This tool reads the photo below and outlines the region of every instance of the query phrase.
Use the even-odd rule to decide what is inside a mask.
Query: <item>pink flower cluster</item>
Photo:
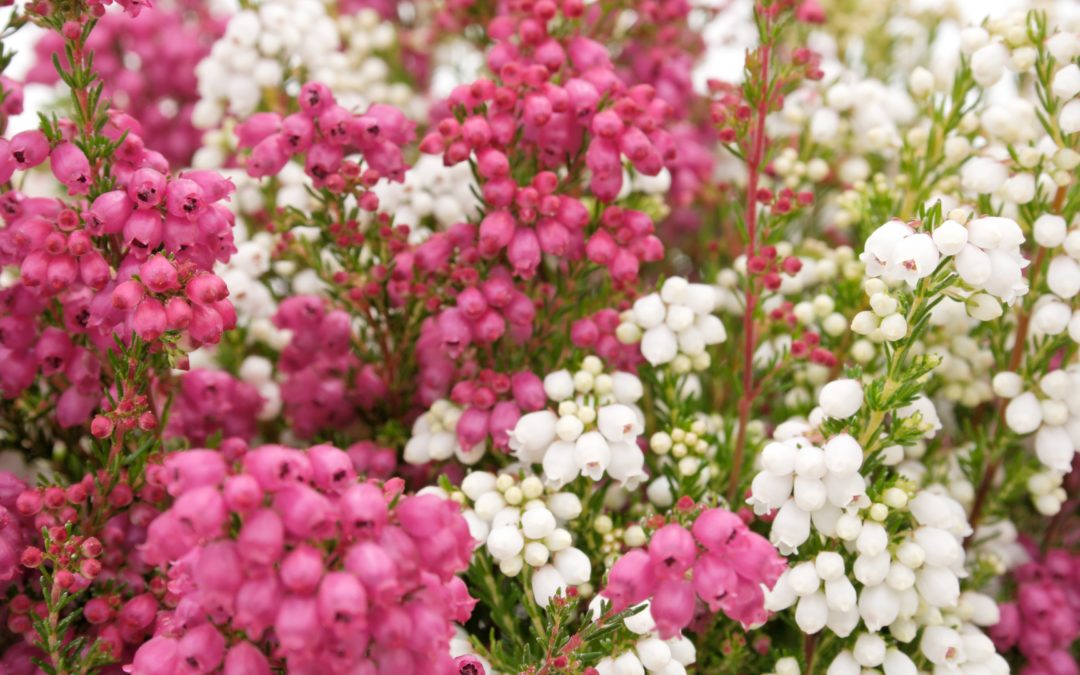
[[[36,533],[32,518],[21,513],[17,507],[17,499],[28,487],[25,482],[10,472],[4,471],[0,473],[0,593],[5,593],[10,586],[20,581],[22,574],[20,559],[22,552],[29,542],[34,540]],[[0,612],[0,619],[6,618]]]
[[[463,379],[458,381],[451,392],[451,400],[464,407],[456,429],[459,444],[466,449],[472,448],[490,437],[495,448],[507,449],[509,441],[508,435],[522,414],[543,409],[547,402],[542,380],[534,373],[523,371],[509,375],[484,368],[475,379]]]
[[[578,197],[561,193],[564,186],[554,170],[567,166],[573,175],[587,168],[591,174],[590,192],[603,203],[615,200],[622,186],[624,156],[637,171],[654,176],[675,156],[675,146],[662,126],[669,108],[648,85],[627,87],[617,75],[604,45],[577,34],[564,43],[548,33],[548,24],[561,10],[553,3],[511,3],[506,13],[490,21],[488,34],[497,43],[488,53],[488,64],[497,80],[478,80],[455,89],[447,101],[444,116],[420,144],[423,152],[442,155],[447,165],[474,160],[488,211],[479,228],[479,249],[482,256],[492,259],[504,251],[515,274],[528,279],[535,274],[543,253],[572,260],[587,259],[608,268],[613,279],[623,284],[636,280],[641,262],[659,260],[664,253],[650,218],[643,213],[610,207],[604,211],[600,230],[587,237],[590,213]],[[541,168],[525,186],[515,179],[514,165],[528,160]],[[581,16],[581,3],[566,2],[561,9],[568,17]]]
[[[360,402],[352,385],[359,362],[352,349],[353,335],[349,313],[339,309],[329,309],[325,300],[316,296],[291,296],[282,302],[273,318],[274,324],[279,328],[290,330],[292,334],[289,344],[282,350],[277,367],[286,377],[280,388],[286,414],[295,432],[303,437],[308,437],[323,429],[341,429],[354,422]]]
[[[620,322],[619,314],[615,309],[605,308],[592,315],[574,321],[571,327],[570,337],[573,345],[589,353],[594,353],[613,369],[631,372],[636,372],[638,366],[645,362],[638,344],[622,344],[614,334]]]
[[[113,114],[104,133],[117,140],[126,132],[111,168],[116,189],[98,195],[91,204],[80,198],[89,192],[98,175],[83,151],[72,142],[63,139],[53,145],[41,130],[26,131],[0,142],[0,181],[50,160],[53,175],[77,201],[71,203],[54,198],[31,198],[13,190],[0,197],[0,209],[5,225],[0,231],[0,264],[19,268],[21,285],[0,292],[4,313],[0,321],[0,349],[7,367],[0,381],[5,396],[17,396],[39,376],[63,375],[68,383],[57,406],[58,423],[66,427],[84,423],[101,398],[101,358],[75,338],[84,334],[100,354],[114,349],[114,334],[126,342],[133,333],[149,342],[158,342],[167,331],[179,331],[185,349],[218,342],[223,332],[235,325],[235,310],[226,299],[227,287],[211,270],[216,261],[226,261],[235,250],[232,239],[233,216],[223,202],[233,190],[232,183],[213,172],[198,170],[171,177],[163,155],[144,148],[139,124],[124,114]],[[59,302],[61,326],[48,326],[45,307],[53,298]],[[61,133],[71,133],[70,123],[60,124]]]
[[[401,182],[406,168],[401,147],[413,141],[415,124],[394,107],[373,103],[363,115],[357,115],[338,105],[328,87],[320,83],[310,82],[303,86],[297,99],[300,111],[284,117],[276,113],[256,113],[236,128],[238,147],[252,149],[247,161],[247,171],[253,178],[277,175],[292,157],[303,154],[305,171],[317,187],[325,187],[332,192],[339,193],[359,187],[370,187],[381,178]],[[365,192],[360,203],[366,210],[375,211],[378,201],[375,193]],[[355,152],[360,152],[369,168],[363,171],[359,163],[345,158]]]
[[[111,104],[138,119],[147,135],[173,166],[187,166],[202,141],[202,133],[193,126],[191,120],[193,108],[199,97],[195,67],[209,52],[210,46],[223,32],[225,22],[210,15],[204,3],[188,0],[185,7],[154,7],[154,11],[139,15],[137,19],[127,13],[109,12],[100,18],[86,43],[86,49],[94,51],[94,66],[105,86],[104,94],[111,99]],[[59,79],[51,58],[56,54],[67,69],[63,35],[49,31],[35,45],[36,61],[27,76],[27,81],[54,84]]]
[[[254,385],[237,379],[223,371],[204,369],[195,369],[180,376],[174,385],[176,389],[169,415],[166,436],[177,438],[186,438],[195,444],[204,444],[212,436],[219,433],[224,437],[234,437],[250,440],[257,432],[258,416],[264,402]]]
[[[1017,587],[1014,601],[999,604],[1001,618],[998,624],[990,628],[990,635],[998,649],[1003,652],[1016,648],[1027,662],[1019,673],[1023,675],[1077,675],[1080,670],[1071,647],[1080,636],[1080,555],[1060,549],[1050,551],[1044,556],[1018,567],[1013,573]]]
[[[152,522],[142,556],[168,570],[171,610],[158,617],[155,637],[141,646],[128,670],[133,675],[163,675],[181,672],[269,673],[271,665],[294,672],[364,673],[387,672],[410,674],[455,672],[447,648],[453,625],[468,619],[474,603],[458,574],[468,566],[473,542],[457,504],[434,495],[403,496],[394,480],[383,487],[358,481],[349,454],[325,444],[301,450],[272,445],[247,450],[231,441],[228,455],[208,449],[171,454],[160,469],[147,474],[150,481],[161,483],[175,499],[173,506]]]
[[[771,588],[785,568],[784,560],[766,539],[751,531],[736,514],[714,507],[699,513],[690,530],[676,523],[667,524],[654,532],[646,549],[634,549],[617,560],[610,572],[602,595],[611,600],[613,610],[618,611],[650,599],[650,610],[662,638],[670,637],[690,624],[695,617],[698,597],[713,612],[721,611],[746,626],[763,622],[767,617],[761,585]]]

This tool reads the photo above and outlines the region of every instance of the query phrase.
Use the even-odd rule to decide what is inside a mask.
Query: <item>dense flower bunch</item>
[[[270,661],[257,646],[268,640],[276,645],[271,657],[291,671],[318,668],[345,673],[362,667],[412,672],[452,672],[453,665],[446,648],[454,621],[465,622],[474,604],[461,580],[454,574],[465,568],[473,542],[456,505],[435,495],[401,496],[391,484],[358,483],[348,454],[325,444],[302,451],[276,445],[248,449],[234,442],[232,464],[214,450],[192,450],[173,456],[147,474],[150,481],[160,483],[175,499],[173,505],[150,523],[141,556],[149,563],[167,566],[172,611],[159,616],[154,637],[141,646],[134,659],[134,672],[173,672],[185,663],[202,672],[270,672]]]
[[[66,675],[228,673],[624,675],[1078,674],[1080,554],[1080,24],[1056,7],[970,20],[944,3],[790,0],[708,5],[680,0],[349,1],[33,0],[10,7],[0,54],[0,673]],[[35,32],[28,71],[8,46],[18,31]],[[742,51],[741,68],[725,65],[727,43]],[[46,105],[29,85],[52,85]]]

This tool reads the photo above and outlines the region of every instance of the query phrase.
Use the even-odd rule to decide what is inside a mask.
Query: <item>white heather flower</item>
[[[1068,134],[1075,133],[1080,130],[1080,99],[1073,99],[1062,108],[1059,114],[1059,124],[1063,132]]]
[[[598,429],[609,442],[621,442],[636,439],[644,430],[634,410],[624,404],[614,404],[601,407],[598,412],[597,421]]]
[[[908,655],[894,647],[886,650],[885,656],[882,665],[885,675],[918,675],[918,668]]]
[[[659,326],[665,320],[666,308],[664,302],[658,294],[654,293],[639,298],[633,305],[633,318],[636,324],[646,330]]]
[[[770,538],[782,553],[786,555],[797,549],[809,538],[811,521],[810,513],[799,508],[793,500],[788,500],[780,507],[772,524]]]
[[[546,608],[554,596],[560,593],[565,593],[567,584],[560,573],[554,566],[549,564],[538,569],[532,576],[532,588],[535,600],[540,607]]]
[[[1036,190],[1035,179],[1033,175],[1029,173],[1019,173],[1009,178],[1005,183],[1003,187],[1004,194],[1008,201],[1017,204],[1025,204],[1034,199]]]
[[[944,626],[930,626],[925,629],[920,645],[921,651],[932,664],[943,666],[953,666],[963,663],[966,659],[960,634],[951,628]]]
[[[1043,425],[1035,435],[1035,447],[1037,456],[1042,464],[1061,473],[1068,473],[1071,469],[1072,460],[1075,453],[1075,446],[1072,438],[1064,426]]]
[[[1080,67],[1075,63],[1070,63],[1059,69],[1054,76],[1051,87],[1054,95],[1062,99],[1070,99],[1075,97],[1080,91]]]
[[[676,333],[666,325],[660,325],[646,330],[641,341],[641,353],[649,363],[655,366],[671,362],[677,356],[679,346]]]
[[[828,621],[829,609],[825,595],[821,592],[816,592],[800,598],[796,607],[795,618],[798,627],[807,634],[814,634],[822,630]]]
[[[612,452],[608,443],[600,433],[594,431],[582,435],[576,442],[574,448],[574,457],[583,474],[594,480],[600,479],[611,460]]]
[[[892,220],[879,227],[866,239],[864,252],[859,256],[866,266],[866,274],[871,277],[881,276],[892,263],[896,247],[902,239],[913,234],[913,230],[907,225],[897,220]]]
[[[1005,421],[1009,428],[1017,434],[1026,434],[1035,431],[1042,423],[1042,408],[1035,394],[1030,392],[1025,392],[1012,400],[1005,408]]]
[[[824,447],[824,460],[829,473],[840,475],[847,475],[858,471],[863,461],[863,455],[862,448],[854,438],[847,434],[841,434],[829,440]]]
[[[560,550],[555,554],[553,562],[556,569],[568,585],[575,586],[588,582],[591,576],[591,564],[587,555],[575,547],[570,547]]]
[[[1035,241],[1042,247],[1051,248],[1059,246],[1064,242],[1067,232],[1067,224],[1064,218],[1055,214],[1042,214],[1035,222],[1033,228],[1033,233]]]
[[[519,459],[531,463],[539,463],[544,452],[556,438],[556,427],[558,419],[552,411],[542,410],[523,415],[518,421],[515,426],[509,433],[509,447]]]
[[[856,640],[853,651],[853,655],[856,661],[861,665],[867,668],[871,668],[876,667],[882,664],[885,658],[886,648],[886,644],[883,638],[878,635],[870,633],[863,633]]]
[[[890,263],[890,268],[886,270],[885,276],[890,279],[904,280],[909,286],[914,287],[920,279],[930,275],[934,270],[940,258],[940,253],[931,236],[924,233],[915,233],[900,240],[895,246]]]
[[[574,395],[574,389],[573,378],[568,370],[563,369],[547,374],[543,381],[544,391],[548,398],[557,402],[567,399]]]
[[[845,650],[839,653],[830,664],[825,675],[859,675],[864,671],[855,659],[850,651]]]
[[[1001,162],[985,157],[975,157],[966,162],[961,169],[961,180],[964,188],[974,193],[987,194],[996,192],[1005,182],[1008,178],[1008,170]]]
[[[856,414],[863,404],[863,392],[861,383],[852,379],[841,379],[827,383],[820,392],[818,402],[826,416],[839,419],[844,419]]]
[[[1063,256],[1056,256],[1050,262],[1047,273],[1047,283],[1051,291],[1060,297],[1067,300],[1076,296],[1080,291],[1080,263],[1071,257]]]
[[[946,220],[933,231],[932,236],[934,242],[943,256],[955,255],[961,251],[968,240],[968,233],[966,228],[958,222],[951,220]]]
[[[1005,71],[1005,68],[1009,58],[1009,52],[1003,43],[993,42],[980,47],[972,54],[970,63],[974,79],[981,87],[990,87],[1000,80]]]

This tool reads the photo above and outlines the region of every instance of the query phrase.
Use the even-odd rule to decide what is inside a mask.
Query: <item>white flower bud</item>
[[[558,528],[544,539],[544,545],[552,552],[556,552],[561,551],[569,547],[572,541],[572,537],[569,531],[562,528]]]
[[[864,633],[857,638],[854,646],[853,653],[855,660],[861,665],[868,668],[876,667],[882,664],[885,658],[886,646],[884,639],[878,635],[870,633]]]
[[[827,469],[823,450],[813,445],[806,444],[799,448],[795,457],[795,474],[801,477],[813,479],[820,479],[826,475]]]
[[[631,373],[620,371],[616,371],[612,376],[612,391],[615,398],[619,403],[629,404],[637,402],[643,395],[643,386],[639,378]]]
[[[568,483],[580,474],[580,466],[575,455],[575,444],[565,441],[557,441],[549,446],[543,456],[542,463],[544,480],[549,487],[558,488]]]
[[[633,317],[635,322],[641,327],[647,330],[658,326],[664,321],[667,309],[664,302],[658,294],[653,293],[637,299],[633,306]]]
[[[1069,63],[1063,67],[1054,75],[1051,88],[1055,96],[1065,100],[1075,97],[1080,91],[1080,67],[1075,63]]]
[[[1065,303],[1055,300],[1050,300],[1041,304],[1035,311],[1032,321],[1037,334],[1052,335],[1059,335],[1065,331],[1072,316],[1072,311]]]
[[[582,511],[582,507],[580,499],[575,494],[567,492],[562,492],[547,496],[546,501],[547,507],[557,519],[564,521],[568,521],[578,517]]]
[[[668,363],[674,360],[678,352],[678,342],[675,334],[667,325],[660,325],[646,330],[641,342],[641,351],[646,360],[654,366]]]
[[[989,33],[983,28],[979,26],[969,26],[960,31],[959,42],[960,49],[964,54],[969,56],[982,47],[987,44],[990,38]]]
[[[928,565],[924,565],[916,574],[916,586],[925,603],[933,607],[952,607],[957,604],[960,592],[959,581],[955,573],[950,569]]]
[[[890,567],[886,580],[887,585],[894,590],[899,591],[904,591],[910,588],[914,585],[916,580],[914,571],[910,568],[903,564],[898,562],[893,562]]]
[[[554,401],[561,401],[569,398],[574,395],[574,389],[573,378],[568,370],[564,369],[547,374],[543,380],[544,391],[548,398]]]
[[[1034,198],[1036,189],[1034,176],[1028,173],[1019,173],[1009,178],[1002,187],[1007,200],[1017,204],[1025,204],[1029,202]]]
[[[814,634],[822,630],[825,626],[828,618],[829,610],[825,595],[819,591],[810,595],[804,596],[799,599],[795,614],[795,619],[798,626],[804,633]]]
[[[488,536],[486,544],[489,552],[496,560],[511,558],[521,552],[524,546],[524,541],[520,531],[516,526],[504,525],[492,529]]]
[[[899,614],[900,606],[899,598],[895,591],[884,585],[874,585],[863,588],[860,594],[858,607],[859,613],[869,630],[875,632],[893,623]]]
[[[799,508],[811,513],[823,507],[827,499],[827,493],[825,485],[820,479],[797,476],[794,481],[793,489],[794,499]]]
[[[961,181],[964,188],[969,191],[981,194],[988,194],[997,192],[1008,178],[1008,170],[1005,165],[995,160],[984,157],[974,157],[966,162],[961,169]]]
[[[816,572],[813,562],[803,562],[792,567],[788,575],[788,580],[795,593],[800,596],[810,595],[818,590],[820,586],[820,580]]]
[[[872,311],[859,311],[853,318],[851,322],[851,330],[860,335],[868,335],[878,328],[880,322],[878,316]]]
[[[849,651],[841,651],[834,659],[826,671],[826,675],[861,675],[862,669]]]
[[[836,527],[836,535],[841,539],[845,541],[854,541],[861,530],[862,525],[862,521],[857,515],[849,513],[845,513],[837,520]]]
[[[814,567],[818,577],[826,581],[836,579],[844,574],[845,565],[843,557],[838,552],[828,551],[823,551],[817,555],[814,561]]]
[[[934,242],[942,255],[955,255],[962,250],[968,239],[968,233],[966,228],[958,222],[951,220],[946,220],[933,231],[932,236]]]
[[[898,313],[887,317],[881,322],[880,327],[883,337],[886,341],[893,342],[904,338],[907,334],[908,327],[905,317]]]
[[[633,409],[626,405],[620,404],[612,404],[600,408],[598,412],[597,425],[600,432],[606,439],[612,442],[621,442],[626,441],[633,442],[637,435],[643,432],[643,428]]]
[[[894,648],[889,648],[885,654],[882,666],[885,675],[918,675],[918,669],[914,662],[908,656],[898,649]]]
[[[935,84],[933,74],[928,70],[920,66],[915,68],[911,73],[908,80],[909,87],[913,95],[917,98],[924,98],[933,93]]]
[[[889,554],[885,551],[872,555],[863,554],[857,557],[853,565],[853,573],[856,579],[865,585],[872,586],[880,584],[886,579],[891,562]]]
[[[565,593],[567,586],[563,578],[553,565],[548,564],[542,567],[535,572],[532,577],[532,589],[537,604],[543,608],[547,607],[553,597],[560,592]]]
[[[944,626],[929,626],[925,629],[920,645],[920,649],[930,662],[936,665],[952,665],[963,663],[966,658],[959,633],[952,629]]]
[[[588,582],[591,576],[591,564],[588,557],[580,550],[574,547],[568,547],[556,553],[554,557],[554,565],[562,577],[568,585],[576,586]]]
[[[863,392],[861,383],[852,379],[841,379],[827,383],[820,392],[818,402],[826,416],[839,419],[851,417],[861,408],[863,401]]]
[[[485,494],[495,491],[496,479],[494,474],[484,471],[472,471],[466,475],[461,484],[461,489],[469,499],[475,501]]]
[[[831,609],[836,611],[845,612],[849,611],[856,606],[857,600],[857,595],[854,587],[848,577],[842,575],[836,578],[825,581],[825,593],[828,604]]]
[[[774,670],[776,675],[800,675],[801,669],[798,660],[791,656],[778,659],[774,665]]]
[[[576,442],[574,448],[574,457],[583,474],[594,480],[600,480],[605,470],[610,463],[612,454],[610,446],[601,434],[597,432],[589,432],[582,435]]]
[[[1042,464],[1061,473],[1068,473],[1071,469],[1072,461],[1075,450],[1072,439],[1064,426],[1043,425],[1038,431],[1035,437],[1035,443],[1036,455]]]
[[[1041,247],[1051,248],[1059,246],[1064,243],[1067,232],[1067,224],[1064,218],[1055,214],[1043,214],[1034,222],[1034,239]]]
[[[795,460],[798,449],[792,444],[773,441],[767,444],[760,455],[762,466],[766,471],[778,475],[786,475],[792,473],[795,469]]]
[[[1038,429],[1042,422],[1042,410],[1037,398],[1032,392],[1025,392],[1010,401],[1005,410],[1005,421],[1009,428],[1017,434],[1025,434],[1030,433]]]
[[[524,562],[533,567],[540,567],[546,564],[549,559],[549,551],[546,546],[539,542],[530,542],[524,546]]]
[[[967,311],[971,317],[981,321],[990,321],[998,318],[1003,315],[1003,311],[1000,300],[986,293],[977,293],[969,298],[966,304]]]
[[[509,446],[518,458],[530,463],[538,463],[547,447],[555,440],[558,417],[550,411],[542,410],[526,414],[521,417],[509,434]]]
[[[556,426],[556,434],[560,440],[568,442],[574,442],[584,431],[584,424],[580,418],[576,415],[564,415],[558,419]]]
[[[810,514],[797,506],[793,500],[788,500],[780,507],[773,522],[770,534],[770,540],[779,547],[782,553],[794,551],[808,539],[810,532]]]
[[[615,658],[612,664],[612,670],[610,675],[645,675],[644,667],[637,655],[635,653],[628,651]]]
[[[1006,64],[1009,59],[1009,52],[1003,43],[993,42],[977,49],[971,56],[970,62],[974,79],[981,87],[989,87],[999,81],[1004,73]]]
[[[920,527],[914,533],[914,541],[922,550],[925,554],[925,564],[953,568],[964,561],[964,551],[958,539],[944,530],[934,527]]]
[[[1063,132],[1067,134],[1075,133],[1080,130],[1080,99],[1073,99],[1066,104],[1061,110],[1059,114],[1059,124]]]
[[[1057,256],[1051,260],[1047,273],[1047,282],[1050,290],[1062,298],[1070,299],[1080,293],[1080,263],[1071,257]]]
[[[995,375],[992,380],[992,388],[996,396],[1008,399],[1014,398],[1022,393],[1023,389],[1023,379],[1019,374],[1009,371],[1003,371]]]
[[[541,539],[553,532],[556,527],[556,522],[555,517],[549,509],[545,507],[527,509],[521,516],[521,530],[525,537],[536,540]]]
[[[671,660],[671,653],[670,649],[666,643],[658,638],[647,638],[637,643],[635,650],[642,664],[650,671],[663,669]]]

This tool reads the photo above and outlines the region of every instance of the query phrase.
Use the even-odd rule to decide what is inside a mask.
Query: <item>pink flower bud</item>
[[[638,259],[631,253],[623,248],[616,251],[609,267],[609,272],[614,280],[621,283],[631,283],[637,279],[640,267]]]
[[[283,600],[274,623],[275,631],[281,648],[291,651],[301,651],[307,649],[312,649],[320,642],[322,631],[318,617],[317,604],[314,597],[306,597],[287,595]]]
[[[189,179],[181,178],[169,181],[166,193],[166,207],[169,214],[193,220],[199,217],[206,209],[205,196],[201,187],[198,183]]]
[[[607,585],[601,594],[612,601],[612,610],[618,612],[630,606],[641,602],[651,595],[656,584],[649,555],[642,549],[633,549],[618,559],[609,572]]]
[[[471,342],[471,333],[470,328],[461,311],[455,308],[443,310],[439,315],[437,320],[442,349],[453,358],[457,358]]]
[[[209,486],[214,487],[221,485],[226,473],[226,465],[219,452],[211,450],[194,449],[189,451],[173,453],[167,456],[164,463],[166,486],[170,495],[178,496],[196,488]]]
[[[176,269],[172,263],[162,255],[158,254],[149,258],[146,262],[142,263],[139,269],[140,280],[154,293],[164,293],[179,288]]]
[[[282,559],[280,567],[280,574],[283,585],[287,590],[301,594],[308,594],[313,592],[322,578],[324,570],[322,555],[317,549],[308,545],[300,545],[292,550]]]
[[[498,340],[505,332],[506,325],[502,316],[496,311],[488,308],[474,324],[471,330],[473,340],[479,344],[491,344]]]
[[[322,181],[339,170],[344,157],[342,147],[325,143],[315,143],[308,151],[305,163],[305,172],[318,181]]]
[[[310,148],[315,136],[315,128],[311,118],[301,113],[295,113],[286,117],[282,125],[281,136],[284,140],[286,152],[293,154],[297,154],[305,152]]]
[[[181,660],[178,650],[178,642],[174,639],[161,636],[151,638],[140,646],[135,654],[133,662],[128,671],[133,675],[173,675],[181,670]]]
[[[508,211],[500,210],[488,213],[482,221],[479,230],[479,248],[481,253],[488,257],[492,257],[511,243],[515,233],[515,224],[514,219]]]
[[[238,589],[235,600],[235,614],[232,621],[236,627],[246,631],[247,635],[254,640],[259,640],[266,629],[274,623],[282,603],[283,591],[275,573],[246,580]]]
[[[648,547],[649,555],[654,571],[659,578],[681,578],[686,571],[692,566],[697,555],[697,547],[691,534],[679,524],[670,524],[664,526],[653,534]]]
[[[167,330],[183,330],[187,328],[191,321],[192,315],[191,307],[184,299],[177,297],[171,297],[165,305],[167,324]]]
[[[257,112],[250,116],[235,128],[234,132],[237,138],[237,147],[241,149],[251,148],[267,137],[280,131],[282,126],[282,119],[279,114],[271,112]]]
[[[478,289],[474,287],[470,287],[461,291],[457,297],[457,306],[468,320],[474,321],[484,314],[487,309],[487,301],[482,292]]]
[[[133,173],[127,185],[127,193],[130,199],[136,204],[137,208],[144,209],[151,208],[161,203],[165,197],[166,187],[166,178],[162,173],[151,168],[140,168]]]
[[[541,250],[545,253],[560,257],[565,256],[570,246],[570,234],[560,221],[549,218],[544,218],[537,223],[536,234]]]
[[[310,117],[315,117],[322,113],[326,108],[334,103],[334,97],[330,90],[326,85],[316,82],[308,82],[302,87],[298,97],[298,101],[302,111]]]
[[[331,572],[324,577],[320,585],[317,598],[317,607],[320,620],[324,628],[328,628],[338,639],[354,636],[365,627],[368,603],[366,591],[354,575],[344,572]]]
[[[133,310],[140,302],[144,296],[144,286],[140,283],[132,278],[117,285],[113,291],[111,298],[112,306],[119,310]]]
[[[334,510],[326,497],[306,485],[294,484],[285,488],[274,496],[274,506],[280,515],[288,533],[301,539],[312,537],[327,537],[332,533],[334,526]]]
[[[21,132],[12,137],[9,142],[8,151],[18,169],[26,170],[39,165],[49,156],[49,142],[44,133],[36,129]]]
[[[388,518],[388,513],[386,501],[381,491],[373,485],[365,483],[350,487],[341,497],[340,505],[343,528],[354,536],[369,537],[378,537]]]
[[[276,175],[283,169],[289,159],[289,153],[285,137],[279,133],[265,138],[255,145],[247,161],[246,166],[248,175],[254,178],[261,178]]]
[[[225,657],[224,670],[224,675],[271,675],[269,664],[265,656],[254,646],[249,642],[240,641],[229,649]]]
[[[85,424],[93,411],[98,406],[101,397],[100,391],[89,393],[84,392],[77,388],[72,387],[65,390],[58,400],[56,406],[56,416],[58,424],[65,429]]]
[[[65,253],[54,257],[49,261],[46,273],[46,284],[50,291],[58,292],[71,286],[78,276],[78,263],[75,256]]]
[[[496,404],[492,409],[488,422],[489,432],[492,438],[494,446],[498,448],[507,448],[509,439],[507,435],[521,417],[521,411],[516,403],[509,401],[503,401]]]
[[[210,304],[228,297],[228,288],[220,277],[212,273],[203,273],[192,278],[185,286],[185,295],[193,302],[199,304]]]
[[[198,343],[213,344],[219,342],[224,330],[224,325],[220,314],[211,307],[200,304],[196,304],[191,307],[191,318],[188,328],[189,335]]]
[[[57,145],[50,154],[52,172],[56,179],[68,187],[69,195],[87,194],[90,186],[90,166],[87,158],[80,148],[69,142],[64,142]]]
[[[152,297],[147,297],[142,300],[134,312],[132,323],[132,328],[139,337],[148,342],[158,340],[167,328],[167,315],[164,307],[160,301]]]
[[[711,551],[722,552],[732,541],[737,534],[747,531],[746,525],[735,513],[719,508],[713,508],[706,510],[699,514],[692,527],[693,536],[697,541]]]
[[[172,513],[201,537],[210,538],[222,535],[227,513],[224,500],[216,485],[204,485],[184,492],[178,497],[172,508]]]
[[[86,217],[87,227],[93,235],[110,234],[116,234],[122,231],[127,220],[135,208],[134,204],[124,191],[114,190],[100,195],[95,199]]]
[[[378,598],[392,596],[398,588],[397,569],[393,561],[379,545],[371,542],[362,542],[349,548],[345,558],[345,568],[362,582],[369,596],[374,595]]]
[[[615,257],[618,247],[614,239],[606,230],[600,229],[595,232],[589,239],[585,248],[588,259],[598,265],[609,265]]]
[[[470,407],[463,412],[458,422],[456,430],[458,441],[462,448],[470,449],[485,439],[488,433],[488,427],[489,411],[474,407]]]
[[[532,372],[524,371],[513,374],[511,378],[512,395],[520,408],[527,412],[537,411],[545,407],[547,403],[547,398],[543,388],[542,380]]]
[[[694,590],[690,582],[679,579],[671,579],[661,582],[653,595],[650,605],[650,610],[656,623],[658,633],[662,639],[667,639],[672,637],[689,625],[694,616],[695,600]]]
[[[185,664],[200,673],[208,673],[216,671],[224,656],[225,646],[225,639],[213,624],[207,623],[191,629],[179,640],[178,654]]]
[[[351,460],[346,453],[335,447],[328,445],[318,445],[308,449],[307,453],[311,466],[313,483],[320,490],[334,493],[342,491],[355,481],[356,475]]]
[[[164,232],[162,217],[156,210],[150,209],[136,210],[129,216],[124,225],[123,231],[125,243],[143,255],[156,248],[162,243]]]
[[[541,251],[540,244],[535,231],[529,228],[519,227],[515,231],[512,239],[509,244],[507,254],[509,261],[513,265],[515,273],[523,278],[528,279],[533,276],[541,260]]]

